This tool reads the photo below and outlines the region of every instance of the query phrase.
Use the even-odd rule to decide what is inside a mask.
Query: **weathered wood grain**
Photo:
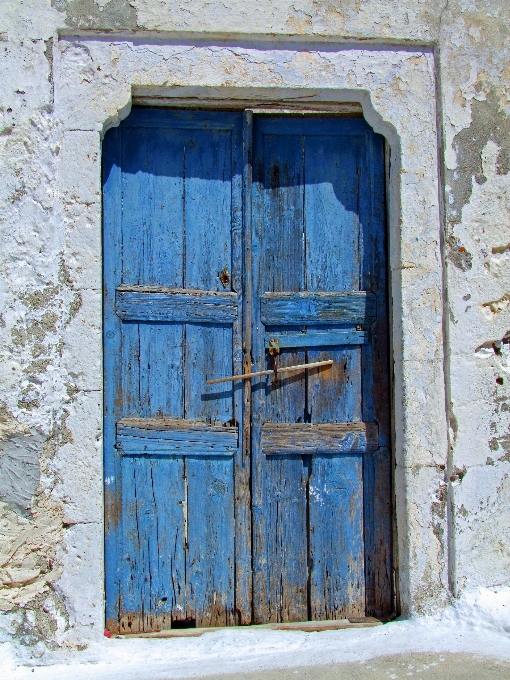
[[[157,419],[123,419],[117,423],[117,437],[116,448],[123,455],[131,454],[189,456],[222,455],[233,456],[238,446],[238,427],[211,426],[204,422],[181,420]]]
[[[250,381],[244,381],[241,391],[236,392],[238,398],[242,398],[242,423],[240,447],[235,458],[235,533],[236,537],[235,550],[236,569],[235,574],[236,624],[241,625],[252,624],[252,606],[253,588],[252,565],[252,531],[251,484],[251,414],[252,398]],[[236,367],[236,372],[246,372],[251,369],[252,350],[251,343],[252,321],[252,280],[251,217],[253,113],[245,110],[243,117],[242,145],[243,149],[243,171],[242,180],[243,202],[242,228],[239,238],[241,250],[242,274],[239,282],[235,282],[235,290],[241,290],[240,300],[242,305],[242,337],[240,365]]]
[[[204,321],[220,323],[228,323],[236,320],[238,313],[238,302],[236,293],[177,289],[152,289],[145,287],[127,289],[118,287],[116,301],[116,314],[125,321],[148,321],[199,322]]]
[[[293,292],[276,293],[266,292],[261,297],[261,320],[266,325],[281,325],[284,319],[286,325],[302,325],[307,324],[318,325],[336,323],[362,324],[372,322],[376,315],[376,298],[372,293],[362,291],[358,292]]]
[[[274,423],[262,425],[262,450],[267,455],[299,454],[304,455],[316,455],[348,453],[369,453],[375,451],[378,447],[378,431],[377,424],[369,423],[315,424],[295,423]]]
[[[364,616],[365,608],[365,577],[363,525],[363,463],[362,454],[342,456],[314,456],[309,483],[309,512],[310,534],[309,552],[310,568],[310,603],[311,619],[317,620]]]
[[[122,203],[121,180],[122,175],[119,160],[122,148],[121,132],[113,128],[103,149],[103,188],[104,222],[103,241],[104,263],[103,305],[104,315],[103,331],[104,353],[104,406],[103,437],[105,528],[105,614],[110,632],[119,632],[119,602],[122,587],[120,578],[122,562],[120,547],[122,532],[121,458],[115,448],[116,422],[119,416],[116,400],[118,392],[122,367],[120,347],[121,329],[121,322],[115,313],[115,288],[120,282],[122,267],[121,224],[121,212],[118,207]]]

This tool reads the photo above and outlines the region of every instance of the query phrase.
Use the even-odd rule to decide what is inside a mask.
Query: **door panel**
[[[234,468],[241,444],[237,423],[242,421],[240,390],[227,385],[220,389],[206,385],[206,379],[241,369],[241,339],[240,326],[242,253],[240,239],[242,219],[240,113],[227,115],[139,110],[106,136],[104,148],[105,276],[105,466],[107,509],[107,615],[110,628],[119,632],[142,632],[182,625],[232,625],[236,620],[234,576],[235,560]]]
[[[367,615],[384,616],[391,612],[391,501],[386,252],[382,141],[362,119],[254,116],[250,114],[138,109],[105,136],[103,162],[104,212],[104,282],[106,595],[107,627],[113,632],[132,633],[180,627],[334,619]],[[206,380],[275,367],[277,376],[207,385]],[[331,366],[277,375],[279,368],[332,359]],[[276,340],[281,351],[274,359],[269,352]]]
[[[387,393],[386,258],[385,252],[382,141],[363,120],[260,118],[254,123],[252,236],[253,242],[253,351],[256,371],[272,366],[267,347],[277,337],[281,350],[277,360],[279,367],[333,359],[333,366],[287,374],[276,382],[270,378],[253,381],[253,424],[252,437],[254,508],[253,544],[254,556],[254,622],[299,621],[306,617],[315,620],[389,614],[390,601],[388,549],[382,556],[377,540],[389,545],[389,525],[379,521],[374,510],[374,498],[389,498],[389,456],[375,453],[388,437]],[[379,413],[373,409],[374,361],[379,376],[386,376],[386,383],[379,383]],[[370,350],[373,328],[377,327],[378,354],[376,359]],[[374,470],[375,455],[380,479],[364,473]],[[375,539],[366,552],[365,533]],[[292,606],[286,605],[291,592]],[[367,516],[373,526],[366,528]]]

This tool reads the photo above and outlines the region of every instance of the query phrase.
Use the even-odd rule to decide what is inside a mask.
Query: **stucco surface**
[[[508,584],[510,432],[509,400],[510,336],[510,10],[505,0],[450,0],[437,6],[427,1],[382,2],[353,0],[282,2],[113,0],[4,0],[0,28],[0,165],[0,222],[2,233],[0,292],[0,433],[0,486],[2,546],[0,600],[9,636],[37,655],[45,652],[42,643],[77,647],[102,634],[101,251],[100,153],[102,133],[129,112],[133,95],[178,97],[185,93],[220,98],[251,98],[255,89],[277,99],[306,93],[321,101],[361,101],[367,121],[388,138],[393,155],[389,221],[391,252],[395,406],[396,506],[400,594],[404,612],[428,612],[471,589]]]

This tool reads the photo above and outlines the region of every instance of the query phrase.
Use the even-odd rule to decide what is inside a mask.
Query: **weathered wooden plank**
[[[209,130],[189,130],[185,151],[185,193],[184,197],[185,215],[185,273],[184,288],[189,289],[197,289],[207,291],[231,291],[232,254],[232,137],[230,130]],[[231,300],[236,306],[238,300]]]
[[[337,135],[321,134],[322,125],[316,127],[316,134],[307,134],[305,138],[304,160],[306,181],[305,191],[306,239],[307,268],[306,273],[306,290],[310,293],[324,293],[335,296],[328,298],[328,304],[341,306],[340,314],[348,314],[352,304],[360,304],[361,310],[356,306],[355,313],[365,312],[368,323],[375,314],[374,297],[369,295],[364,307],[363,302],[357,300],[360,290],[360,262],[362,255],[359,238],[360,232],[359,203],[360,199],[358,171],[359,167],[358,146],[359,138],[344,136],[339,125]],[[342,291],[358,293],[354,298],[355,302],[336,295]]]
[[[300,457],[272,458],[263,455],[260,438],[262,422],[303,421],[306,417],[305,384],[306,372],[282,377],[275,386],[269,377],[258,390],[252,389],[254,401],[252,413],[253,431],[253,466],[254,520],[253,524],[254,574],[254,623],[303,620],[307,618],[307,548],[306,489],[307,469]],[[253,252],[254,289],[253,306],[253,350],[255,370],[271,369],[273,363],[265,351],[259,296],[261,292],[298,291],[303,289],[305,261],[304,238],[302,140],[301,136],[282,138],[277,134],[265,135],[260,132],[265,122],[256,119],[255,124],[254,161]],[[283,350],[277,359],[280,367],[306,363],[304,350],[293,348]],[[281,317],[274,331],[283,331],[287,320]]]
[[[364,549],[363,526],[363,472],[362,455],[314,457],[309,483],[310,561],[310,617],[315,620],[363,616],[365,611]]]
[[[262,295],[260,301],[262,322],[266,325],[303,325],[308,324],[319,325],[337,323],[362,324],[372,322],[376,316],[376,298],[372,293],[364,291],[356,292],[285,292],[281,293],[267,292]]]
[[[186,470],[188,489],[188,544],[186,582],[188,618],[193,619],[196,626],[223,626],[235,624],[235,593],[234,582],[235,566],[234,469],[233,459],[218,459],[214,460],[193,458],[186,461]]]
[[[156,431],[158,437],[160,432],[171,432],[176,434],[181,433],[185,435],[190,432],[197,433],[212,433],[225,434],[229,436],[237,435],[237,426],[232,426],[226,423],[211,423],[207,421],[192,419],[177,419],[161,417],[154,418],[123,418],[117,424],[117,433],[123,432],[128,428],[141,430],[149,436],[152,431]]]
[[[242,415],[235,411],[236,404],[233,387],[220,388],[206,384],[206,379],[233,372],[235,347],[240,347],[239,326],[234,324],[238,319],[240,300],[237,294],[232,292],[232,278],[239,280],[242,267],[239,257],[233,262],[233,226],[239,228],[240,194],[233,205],[234,160],[238,163],[240,148],[232,150],[232,131],[212,130],[206,127],[189,131],[186,147],[185,176],[185,288],[191,290],[216,291],[211,310],[202,305],[203,318],[188,317],[185,329],[185,384],[183,399],[186,418],[216,422],[239,421]],[[234,623],[235,592],[234,583],[235,556],[234,505],[234,462],[232,457],[188,457],[186,461],[188,550],[186,566],[187,620],[190,625],[230,625]],[[235,426],[235,449],[238,444],[238,430]]]
[[[280,348],[302,347],[306,348],[330,346],[353,345],[366,344],[369,339],[369,332],[349,330],[345,330],[319,331],[293,332],[286,332],[274,333],[266,332],[265,337],[265,347],[270,348],[270,341],[277,339]]]
[[[116,447],[123,455],[132,454],[194,456],[215,455],[233,455],[238,446],[238,427],[231,427],[213,426],[195,421],[160,419],[123,419],[117,425],[117,440]]]
[[[325,454],[352,453],[369,453],[375,451],[378,446],[378,433],[377,424],[373,423],[312,424],[302,423],[273,423],[262,425],[262,449],[266,455],[305,454],[321,455]]]
[[[331,630],[338,630],[366,628],[383,625],[384,621],[373,617],[352,617],[344,619],[313,621],[279,623],[259,624],[252,628],[256,630],[277,630],[311,632],[321,632]],[[126,638],[145,638],[160,639],[186,637],[199,637],[207,633],[222,630],[222,627],[205,627],[203,628],[193,628],[166,630],[154,633],[145,633],[136,635],[126,635]]]
[[[306,493],[308,469],[301,456],[291,456],[284,458],[267,457],[265,468],[265,501],[263,507],[265,532],[262,544],[257,551],[258,569],[254,576],[257,589],[254,600],[254,619],[257,624],[262,619],[266,622],[280,622],[303,621],[308,619],[308,569],[307,502]],[[258,512],[253,520],[257,527]]]
[[[308,361],[318,361],[327,356],[336,359],[330,375],[310,374],[308,381],[308,404],[316,432],[317,452],[312,458],[308,492],[310,532],[309,543],[310,570],[309,585],[310,618],[316,620],[364,615],[363,504],[362,455],[377,449],[377,425],[360,421],[362,404],[360,352],[358,347],[337,345],[326,350],[311,347],[308,351]],[[363,256],[359,211],[364,196],[360,195],[359,174],[359,137],[310,135],[306,139],[305,165],[307,178],[306,197],[307,289],[319,293],[330,293],[336,291],[359,291],[361,260]],[[324,329],[333,332],[334,326],[325,325]],[[337,453],[349,455],[332,455],[336,448]]]
[[[185,567],[185,548],[182,504],[184,499],[183,468],[182,458],[150,459],[124,458],[123,463],[123,542],[122,565],[123,595],[121,600],[120,633],[132,633],[171,628],[173,614],[186,608],[185,591],[178,586],[184,581]]]
[[[139,321],[203,322],[226,323],[232,322],[237,318],[238,312],[237,294],[225,292],[205,291],[178,289],[169,289],[144,287],[127,289],[119,287],[116,294],[116,313],[122,320]]]
[[[138,323],[139,340],[140,390],[140,410],[137,415],[148,418],[164,414],[168,417],[181,418],[183,414],[182,398],[183,386],[183,352],[182,345],[183,329],[181,324],[161,322],[157,323]]]
[[[152,439],[149,441],[145,441],[138,438],[123,437],[118,439],[116,447],[121,455],[154,456],[203,457],[233,457],[237,449],[232,448],[222,447],[215,445],[213,446],[196,442],[177,442],[165,440]]]

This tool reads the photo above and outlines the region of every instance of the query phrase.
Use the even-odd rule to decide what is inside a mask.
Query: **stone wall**
[[[219,97],[249,97],[249,87],[280,88],[280,98],[294,88],[313,89],[320,100],[332,89],[340,100],[362,101],[368,121],[390,140],[394,162],[391,228],[394,308],[401,312],[394,322],[397,529],[400,588],[404,613],[429,613],[469,589],[509,584],[510,351],[510,9],[506,0],[447,0],[438,8],[428,0],[245,1],[151,0],[4,0],[0,29],[1,68],[0,93],[0,220],[2,235],[0,293],[1,374],[0,447],[0,607],[7,632],[38,655],[43,645],[79,647],[103,632],[102,571],[101,326],[100,141],[105,129],[128,113],[132,96],[176,96],[175,87],[201,87]]]

